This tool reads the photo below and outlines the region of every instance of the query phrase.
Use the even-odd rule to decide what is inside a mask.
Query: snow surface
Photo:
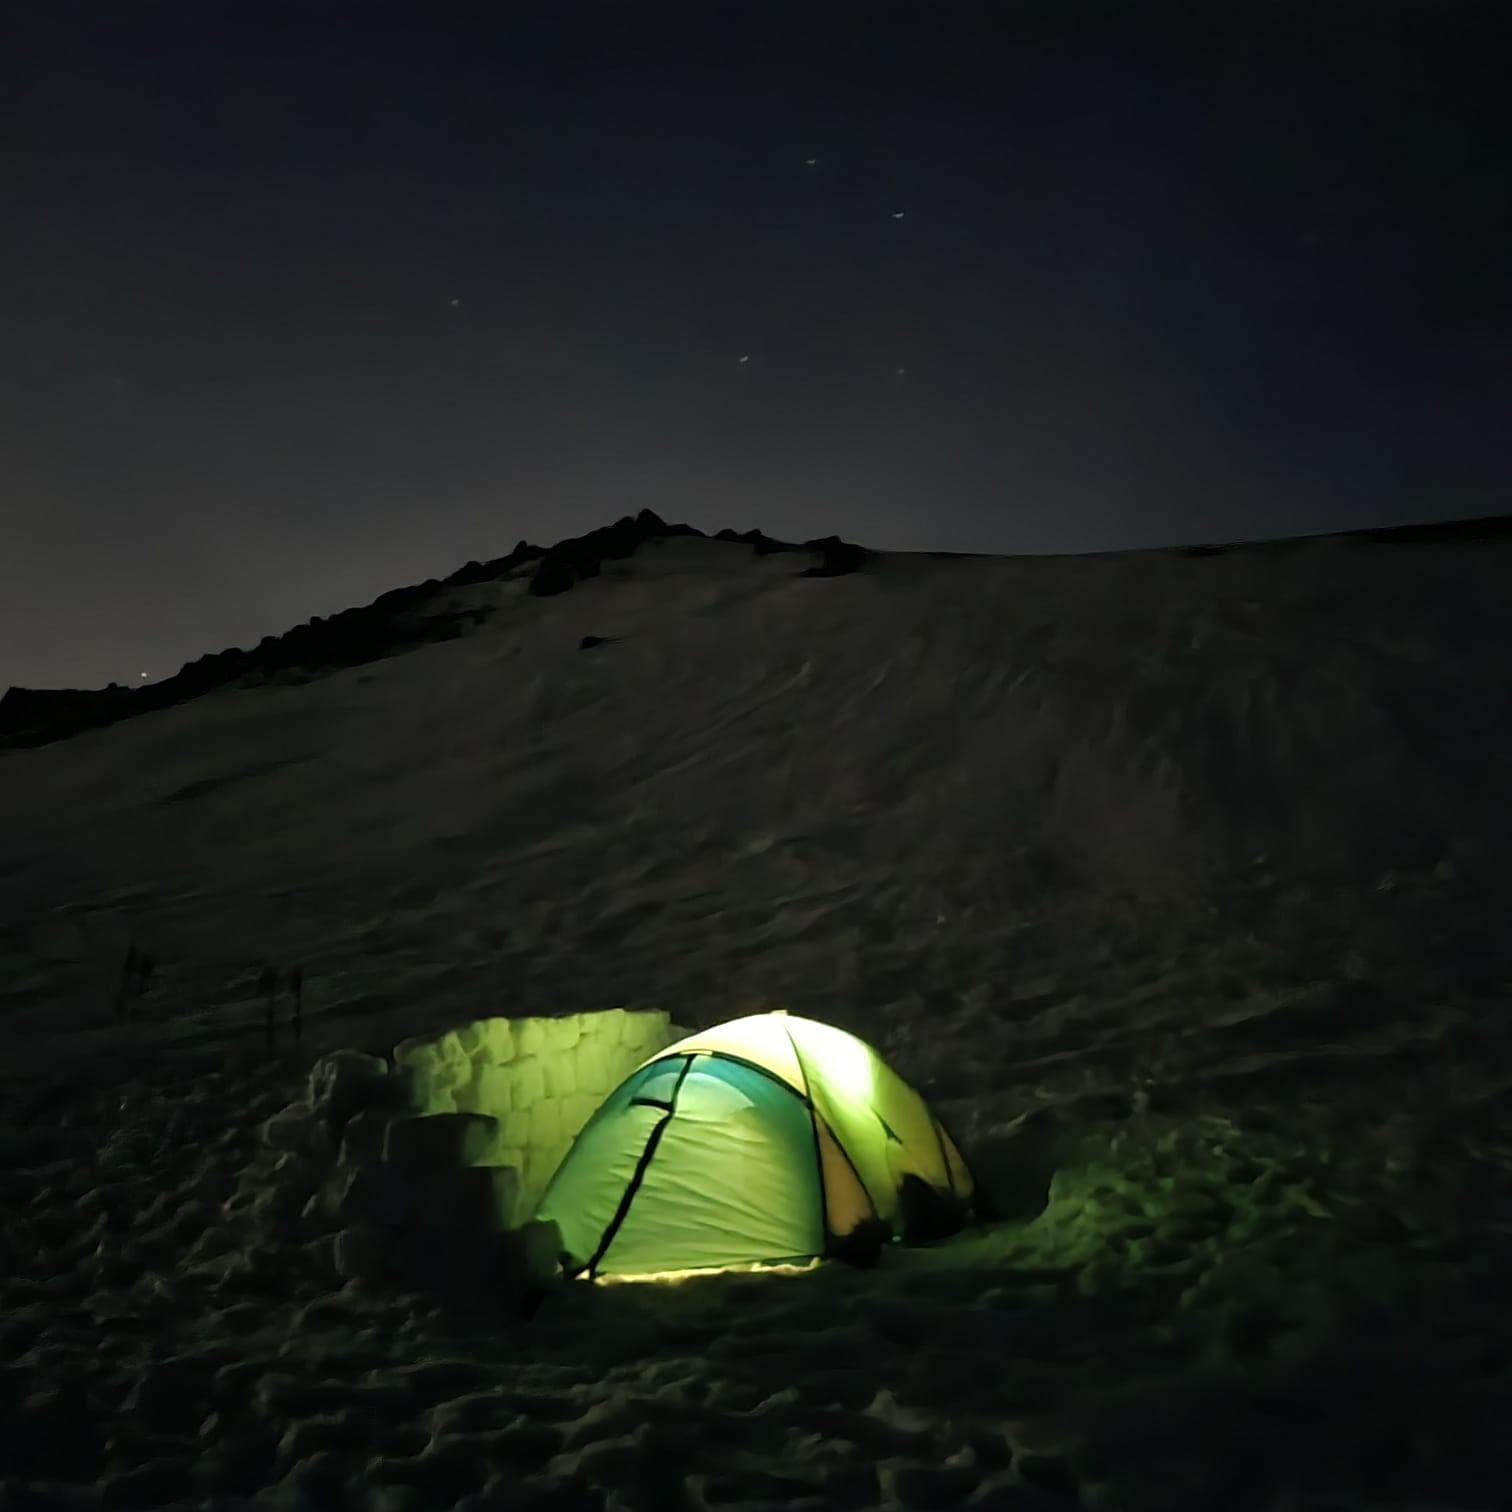
[[[853,576],[800,580],[801,559],[682,538],[649,546],[555,599],[529,598],[522,579],[454,590],[493,614],[473,635],[300,684],[231,691],[36,749],[0,751],[0,1473],[10,1506],[244,1505],[505,1508],[1493,1508],[1507,1505],[1512,1366],[1509,1054],[1512,549],[1507,543],[1377,545],[1329,539],[1270,550],[1043,559],[881,557]],[[401,1039],[481,1016],[658,1007],[694,1027],[777,1005],[866,1036],[941,1109],[1005,1209],[1003,1224],[881,1265],[557,1291],[527,1319],[337,1280],[292,1224],[303,1168],[257,1137],[330,1047],[387,1051]],[[264,1048],[255,981],[264,964],[304,966],[307,1025],[300,1047]],[[112,1001],[128,943],[158,961],[139,1019],[117,1023]]]

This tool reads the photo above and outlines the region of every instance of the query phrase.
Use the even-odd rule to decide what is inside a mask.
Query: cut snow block
[[[449,1081],[455,1084],[464,1085],[475,1077],[478,1063],[470,1056],[464,1053],[448,1058],[445,1062]]]
[[[551,1049],[551,1021],[538,1018],[527,1018],[512,1021],[517,1055],[521,1059],[538,1055]]]
[[[510,1068],[494,1064],[482,1064],[479,1068],[473,1094],[477,1111],[502,1119],[514,1105],[514,1077]]]
[[[432,1169],[471,1164],[486,1157],[497,1138],[497,1120],[483,1114],[450,1112],[399,1117],[389,1124],[384,1147],[385,1159],[392,1164]]]
[[[350,1165],[376,1162],[382,1158],[391,1116],[377,1109],[369,1108],[358,1113],[346,1124],[341,1144],[340,1157],[342,1163]]]
[[[607,1045],[623,1046],[628,1016],[627,1010],[621,1008],[600,1010],[591,1016],[591,1032],[596,1039]]]
[[[432,1089],[455,1092],[470,1085],[473,1075],[472,1062],[463,1059],[441,1059],[433,1062],[425,1069]]]
[[[550,1021],[552,1025],[555,1048],[559,1051],[570,1051],[578,1045],[582,1031],[582,1020],[580,1015],[573,1015]]]
[[[354,1226],[339,1231],[334,1238],[334,1265],[338,1274],[348,1279],[371,1282],[381,1281],[389,1272],[389,1247],[383,1235],[376,1230],[363,1226]]]
[[[482,1022],[484,1041],[480,1053],[480,1057],[496,1065],[506,1065],[517,1057],[513,1021],[502,1017],[493,1017]]]
[[[403,1042],[394,1054],[408,1083],[409,1102],[418,1109],[450,1109],[455,1107],[458,1090],[467,1086],[472,1076],[471,1063],[459,1052],[450,1055],[444,1042],[432,1040],[410,1040]]]
[[[396,1046],[393,1055],[396,1066],[408,1070],[414,1070],[431,1065],[438,1058],[433,1052],[431,1036],[417,1036],[406,1039]]]
[[[544,1073],[540,1061],[534,1057],[518,1061],[515,1066],[514,1106],[518,1108],[531,1108],[545,1097]]]
[[[402,1042],[395,1050],[395,1059],[397,1064],[434,1063],[445,1063],[466,1057],[460,1037],[454,1029],[412,1037]]]
[[[501,1165],[476,1168],[489,1174],[491,1182],[490,1200],[494,1225],[500,1229],[511,1229],[522,1216],[522,1188],[521,1173],[517,1164]]]
[[[468,1059],[468,1053],[458,1029],[448,1030],[437,1036],[434,1041],[435,1050],[440,1059],[449,1063],[464,1061]]]
[[[442,1068],[422,1066],[401,1074],[406,1084],[407,1093],[402,1105],[413,1113],[420,1114],[458,1111],[455,1092],[443,1081],[438,1082],[437,1075]]]
[[[622,1079],[614,1077],[610,1054],[602,1044],[593,1038],[585,1038],[578,1048],[576,1056],[576,1068],[579,1087],[582,1091],[596,1093],[602,1098]]]
[[[570,1051],[561,1050],[541,1060],[545,1094],[548,1099],[562,1099],[578,1090],[574,1057]]]
[[[444,1173],[438,1173],[422,1184],[417,1184],[413,1192],[412,1221],[416,1224],[439,1232],[490,1232],[499,1225],[496,1204],[497,1173],[500,1168],[487,1166],[466,1166]]]
[[[429,1075],[423,1070],[411,1067],[398,1070],[396,1075],[406,1089],[402,1105],[411,1111],[421,1112],[425,1111],[429,1096]]]
[[[330,1051],[315,1062],[310,1071],[308,1081],[311,1100],[316,1102],[335,1080],[355,1075],[380,1079],[388,1074],[388,1064],[383,1058],[350,1048]]]
[[[555,1148],[562,1143],[562,1118],[558,1104],[551,1100],[543,1100],[529,1110],[529,1146],[545,1149]]]
[[[479,1107],[477,1097],[477,1071],[469,1061],[467,1068],[470,1074],[457,1082],[452,1093],[457,1111],[468,1112],[487,1112]]]
[[[417,1191],[423,1189],[425,1183],[386,1162],[381,1161],[356,1168],[335,1186],[332,1216],[343,1225],[375,1225],[385,1228],[399,1228],[410,1222],[414,1217]]]
[[[569,1142],[581,1132],[604,1099],[593,1094],[584,1092],[574,1094],[564,1100],[561,1106],[561,1133],[563,1140]]]
[[[404,1106],[416,1112],[423,1112],[429,1107],[433,1096],[428,1068],[410,1067],[398,1073],[404,1082],[406,1090]]]
[[[501,1129],[498,1145],[505,1148],[522,1148],[529,1143],[531,1124],[530,1110],[520,1107],[509,1112],[501,1122]]]
[[[648,1042],[648,1029],[641,1014],[632,1013],[627,1015],[619,1031],[618,1042],[620,1052],[626,1061],[637,1062],[646,1056]]]
[[[626,1009],[622,1038],[627,1045],[638,1045],[644,1043],[648,1034],[652,1032],[657,1020],[661,1015],[659,1010],[637,1009]]]
[[[268,1148],[283,1152],[316,1156],[328,1156],[332,1151],[332,1143],[327,1127],[316,1111],[308,1105],[300,1103],[290,1105],[267,1120],[262,1127],[262,1140]]]

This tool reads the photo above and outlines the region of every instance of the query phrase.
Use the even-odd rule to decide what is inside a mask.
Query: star
[[[891,218],[895,220],[900,220],[904,218],[907,213],[904,211],[900,210],[891,213]]]
[[[455,309],[460,307],[460,298],[451,298],[449,302],[451,308]]]
[[[805,164],[810,167],[816,166],[819,160],[815,157],[805,158]]]
[[[907,375],[907,368],[899,366],[895,371],[897,377],[901,378]]]
[[[751,361],[749,355],[743,355],[738,359],[740,364],[747,364]]]

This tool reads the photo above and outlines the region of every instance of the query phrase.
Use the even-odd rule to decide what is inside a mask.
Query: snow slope
[[[0,1408],[30,1425],[4,1474],[86,1484],[122,1505],[262,1490],[324,1506],[349,1482],[373,1505],[445,1505],[490,1485],[505,1505],[912,1506],[1298,1507],[1312,1490],[1493,1507],[1508,1463],[1493,1424],[1512,1402],[1512,1327],[1503,1316],[1509,981],[1512,542],[1387,544],[1331,539],[1266,549],[1049,559],[881,557],[848,577],[798,578],[801,561],[715,540],[656,542],[555,598],[528,597],[524,577],[452,590],[491,615],[472,635],[304,683],[234,690],[36,749],[0,751],[0,1057],[10,1078]],[[569,1293],[527,1323],[463,1327],[428,1302],[340,1291],[282,1238],[256,1124],[291,1096],[311,1054],[337,1044],[376,1048],[461,1018],[646,1006],[695,1026],[776,1003],[867,1036],[944,1109],[1019,1222],[862,1276],[846,1271]],[[300,1052],[263,1053],[252,983],[264,963],[304,965],[310,1026]],[[117,1024],[111,998],[128,942],[158,959],[141,1021]],[[64,1423],[83,1424],[84,1449],[48,1450]]]

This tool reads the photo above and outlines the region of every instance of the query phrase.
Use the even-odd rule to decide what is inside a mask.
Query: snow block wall
[[[499,1222],[510,1227],[526,1220],[574,1138],[609,1093],[641,1063],[682,1035],[664,1012],[615,1009],[557,1018],[486,1018],[437,1035],[404,1041],[393,1052],[396,1068],[407,1081],[410,1110],[419,1115],[463,1114],[482,1115],[473,1126],[465,1164],[513,1170],[513,1178],[495,1180]]]
[[[488,1019],[399,1045],[390,1062],[352,1050],[332,1052],[314,1065],[304,1095],[265,1123],[261,1132],[269,1169],[254,1173],[267,1184],[253,1204],[282,1235],[312,1244],[333,1275],[351,1281],[433,1288],[449,1296],[470,1295],[509,1305],[557,1276],[560,1241],[555,1225],[530,1221],[535,1204],[574,1138],[609,1093],[642,1062],[685,1034],[661,1012],[612,1010],[566,1018]]]

